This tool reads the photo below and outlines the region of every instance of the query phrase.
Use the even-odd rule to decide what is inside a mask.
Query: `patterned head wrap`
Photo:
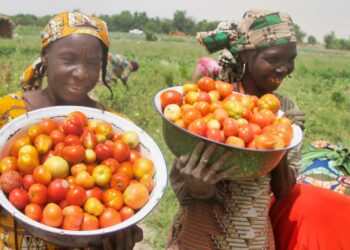
[[[224,70],[222,73],[222,78],[229,82],[240,80],[243,75],[242,66],[238,61],[239,59],[238,54],[243,51],[269,47],[275,45],[281,45],[290,42],[297,43],[295,32],[293,30],[293,23],[289,15],[283,12],[267,10],[250,10],[245,13],[242,20],[237,24],[227,21],[219,23],[217,29],[213,31],[197,33],[197,39],[199,43],[207,49],[209,53],[213,53],[222,50],[219,59],[220,65],[232,68],[228,71]],[[229,76],[223,76],[227,74],[228,72]]]
[[[74,34],[86,34],[91,35],[97,38],[105,45],[108,51],[109,45],[109,39],[107,26],[105,22],[96,17],[90,16],[82,13],[74,12],[64,12],[52,18],[46,26],[42,36],[41,48],[43,49],[47,47],[54,42],[64,37]],[[34,63],[27,68],[21,77],[21,83],[23,91],[26,91],[40,88],[42,83],[42,79],[45,73],[45,69],[42,64],[40,57]]]

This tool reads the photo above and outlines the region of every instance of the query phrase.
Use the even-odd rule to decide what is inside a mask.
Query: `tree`
[[[324,36],[325,47],[328,49],[336,48],[337,47],[336,42],[337,44],[337,40],[334,32],[333,30],[331,33]]]
[[[314,45],[318,42],[317,41],[315,37],[311,35],[312,36],[308,36],[307,41],[308,44]]]
[[[186,15],[186,11],[176,11],[174,15],[173,21],[173,25],[175,30],[189,34],[195,34],[195,21],[190,18],[187,18]]]
[[[307,34],[300,29],[300,28],[297,24],[293,24],[293,29],[296,35],[297,41],[301,43],[303,43],[304,38],[306,35]]]

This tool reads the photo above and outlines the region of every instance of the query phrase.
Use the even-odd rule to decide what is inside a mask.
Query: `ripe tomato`
[[[40,160],[40,164],[42,164],[51,157],[54,156],[58,156],[56,155],[54,150],[49,150],[48,152],[42,155],[41,154]]]
[[[234,136],[236,136],[238,133],[238,125],[235,119],[231,118],[226,118],[223,123],[223,129],[225,137]]]
[[[122,192],[114,188],[109,188],[103,192],[103,202],[106,207],[110,207],[115,209],[118,210],[124,205],[123,196]]]
[[[54,148],[54,154],[57,156],[62,156],[62,151],[65,146],[65,143],[61,142],[61,143],[56,144]]]
[[[193,133],[201,136],[205,136],[207,131],[207,123],[202,119],[197,119],[195,120],[189,124],[188,129],[189,131]]]
[[[94,149],[97,144],[97,139],[95,134],[92,130],[88,129],[85,129],[81,137],[82,145],[87,149]]]
[[[283,139],[270,133],[263,133],[259,135],[256,135],[255,138],[255,144],[257,149],[268,149],[283,148],[284,144]],[[282,146],[280,143],[282,139]]]
[[[217,89],[219,93],[221,98],[223,99],[230,95],[233,91],[233,87],[232,84],[224,82],[222,82],[217,88]]]
[[[99,220],[100,228],[104,228],[112,226],[117,224],[121,222],[121,217],[119,213],[113,208],[105,208],[105,209],[99,217]]]
[[[17,166],[21,173],[26,174],[31,174],[33,171],[35,167],[39,165],[39,160],[38,156],[37,156],[27,153],[20,155],[17,160]]]
[[[245,142],[241,138],[234,136],[229,136],[226,140],[226,142],[225,143],[232,146],[244,148],[245,146]]]
[[[48,196],[50,200],[55,201],[60,201],[65,199],[66,198],[66,194],[69,187],[69,183],[64,179],[56,179],[51,182],[50,183],[48,187]]]
[[[108,158],[104,160],[101,163],[101,165],[104,165],[108,167],[112,170],[112,174],[115,174],[116,173],[118,168],[119,168],[119,163],[116,159],[112,158]],[[130,155],[131,157],[131,152],[136,150],[130,150]]]
[[[185,94],[189,92],[190,91],[197,91],[198,89],[197,85],[194,83],[187,83],[183,85],[183,93]]]
[[[208,92],[212,90],[215,90],[216,87],[215,80],[209,77],[205,76],[204,76],[197,81],[197,85],[200,90]]]
[[[10,170],[17,170],[17,158],[12,156],[8,156],[1,159],[0,164],[0,173],[4,173]]]
[[[123,206],[119,211],[121,218],[122,221],[124,221],[133,216],[135,213],[133,209],[127,206]]]
[[[277,113],[280,108],[280,102],[278,98],[275,95],[271,94],[268,93],[259,98],[257,105],[259,109],[260,110],[264,109],[268,109],[272,111],[275,115]]]
[[[75,177],[70,175],[71,176],[66,177],[65,179],[68,183],[69,186],[67,190],[77,185],[75,181]]]
[[[231,94],[226,97],[223,101],[224,102],[228,100],[234,101],[238,101],[241,102],[242,96],[242,95],[236,92],[232,92]]]
[[[70,205],[71,206],[66,206],[63,210],[64,219],[61,227],[66,230],[72,230],[76,231],[80,230],[81,226],[82,225],[84,216],[83,215],[83,210],[82,208],[78,206]]]
[[[187,125],[188,125],[194,121],[201,118],[202,117],[201,112],[194,108],[190,108],[183,111],[182,118]]]
[[[27,135],[30,137],[31,141],[34,141],[35,137],[38,136],[38,135],[43,133],[42,127],[37,124],[30,126],[28,129]]]
[[[143,185],[139,183],[131,183],[124,192],[123,197],[124,195],[124,201],[126,205],[134,209],[139,209],[145,205],[148,202],[149,198],[149,194],[147,188]]]
[[[221,124],[218,120],[214,119],[211,119],[207,121],[207,125],[208,129],[212,128],[221,129]]]
[[[78,163],[76,164],[75,164],[72,166],[70,168],[71,175],[75,177],[75,175],[76,177],[78,173],[82,171],[87,171],[87,166],[83,163]]]
[[[211,101],[212,100],[210,95],[209,94],[209,93],[202,91],[201,91],[198,96],[197,98],[197,102],[203,101],[206,102],[210,103]]]
[[[28,194],[30,202],[35,204],[42,205],[46,204],[48,196],[48,188],[44,185],[40,183],[33,183],[35,184],[31,185],[28,191]]]
[[[40,205],[32,203],[31,203],[27,205],[24,210],[25,215],[32,219],[36,221],[40,221],[42,217],[42,209]]]
[[[95,129],[96,136],[97,135],[102,135],[106,138],[104,139],[109,139],[113,134],[113,129],[110,123],[103,121],[99,123],[98,123]]]
[[[114,142],[113,149],[113,158],[117,160],[118,162],[122,162],[128,160],[130,151],[129,152],[129,147],[125,142],[121,140],[118,140]]]
[[[225,100],[223,103],[223,107],[226,111],[230,117],[237,119],[242,117],[244,112],[244,108],[241,102],[237,101],[229,100]]]
[[[271,122],[268,116],[265,114],[261,112],[256,112],[258,113],[254,113],[251,117],[250,121],[252,122],[250,123],[254,123],[258,125],[262,128],[263,128],[271,124]]]
[[[189,91],[189,92],[185,94],[185,100],[184,98],[185,104],[193,105],[196,102],[198,101],[199,93],[195,91]]]
[[[221,135],[221,130],[218,128],[209,128],[206,133],[206,137],[209,139],[220,142],[223,142],[224,138]]]
[[[36,182],[33,175],[31,174],[26,174],[28,175],[24,175],[22,179],[23,181],[23,188],[27,190],[31,187],[30,186]]]
[[[20,138],[15,140],[15,141],[12,145],[10,151],[11,156],[17,157],[18,156],[18,152],[21,147],[25,145],[31,145],[31,141],[29,136],[27,136]]]
[[[131,162],[127,161],[120,163],[118,170],[117,168],[117,173],[124,173],[128,175],[130,179],[133,179],[134,178],[133,165]]]
[[[111,157],[112,157],[113,152],[111,148],[105,143],[98,143],[94,149],[96,156],[99,161],[102,161]]]
[[[254,137],[254,132],[250,124],[243,124],[239,127],[238,132],[238,137],[240,137],[245,143],[249,143]]]
[[[147,189],[149,193],[152,192],[152,191],[154,187],[154,182],[153,177],[149,174],[144,174],[140,179],[140,184],[144,185]]]
[[[113,188],[114,188],[122,192],[126,189],[130,182],[130,178],[127,174],[123,173],[117,173],[113,175],[110,183],[110,187]]]
[[[66,136],[64,140],[64,144],[67,146],[80,145],[82,145],[80,138],[76,135],[70,134]]]
[[[96,187],[94,187],[90,189],[86,190],[87,199],[91,198],[89,197],[94,197],[101,201],[102,201],[103,193],[102,189],[98,187],[94,186]]]
[[[85,152],[84,162],[88,164],[90,163],[94,163],[96,161],[97,157],[96,152],[92,149],[86,149]]]
[[[251,126],[254,132],[254,134],[261,134],[262,132],[262,130],[260,126],[254,123],[250,123]]]
[[[219,101],[220,99],[220,95],[218,91],[216,90],[212,90],[208,93],[210,97],[210,101]]]
[[[70,113],[67,116],[67,118],[71,118],[75,116],[79,118],[80,121],[83,126],[88,126],[88,120],[87,116],[83,113],[79,111],[74,111]]]
[[[17,171],[13,170],[9,170],[1,175],[0,180],[0,184],[1,188],[4,192],[8,194],[9,193],[16,188],[18,188],[22,187],[23,180],[21,175]]]
[[[54,131],[53,129],[49,135],[52,140],[52,142],[54,146],[58,144],[59,143],[64,142],[65,138],[65,134],[60,130],[58,129],[54,129]]]
[[[58,227],[62,224],[64,216],[63,213],[62,209],[56,204],[52,203],[50,203],[46,205],[43,210],[41,222],[46,225],[57,228]]]
[[[16,207],[18,209],[22,209],[30,203],[27,191],[21,188],[16,188],[12,190],[9,195],[9,199],[10,203]]]
[[[67,191],[66,195],[66,199],[69,205],[73,205],[80,206],[84,205],[84,204],[87,199],[85,189],[79,186],[74,186]]]
[[[182,112],[180,106],[176,104],[168,104],[164,109],[163,113],[165,117],[174,122],[175,121],[181,118]]]
[[[57,123],[53,120],[48,118],[46,118],[42,119],[39,123],[40,128],[41,127],[43,133],[47,135],[49,135],[53,130],[58,128],[58,127]]]
[[[80,136],[82,134],[84,125],[83,126],[82,122],[79,117],[75,116],[71,116],[73,117],[68,117],[64,119],[61,125],[62,131],[63,131],[65,135],[70,135],[68,134]]]
[[[84,213],[83,216],[83,220],[81,226],[81,230],[85,231],[86,230],[95,230],[99,228],[99,222],[96,216],[92,215],[91,215],[88,213]]]
[[[207,116],[205,115],[209,114],[210,110],[210,106],[209,102],[203,101],[199,101],[194,104],[194,108],[198,110],[198,112],[199,110],[202,116]]]
[[[67,146],[62,149],[62,157],[66,160],[71,164],[75,164],[81,162],[85,159],[85,149],[83,146],[79,145],[75,145],[71,146]]]
[[[214,110],[213,114],[213,118],[219,121],[221,125],[224,121],[227,117],[228,119],[228,114],[226,110],[222,108],[218,107],[218,108]]]
[[[178,92],[174,90],[165,90],[165,91],[161,93],[160,98],[161,105],[163,109],[168,105],[171,104],[176,104],[180,106],[182,103],[182,95]]]

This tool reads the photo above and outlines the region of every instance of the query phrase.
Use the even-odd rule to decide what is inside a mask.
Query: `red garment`
[[[287,250],[333,250],[340,249],[345,250],[350,249],[350,197],[342,195],[330,190],[306,184],[297,184],[286,198],[278,201],[273,200],[270,212],[270,217],[274,232],[276,245],[276,249]]]

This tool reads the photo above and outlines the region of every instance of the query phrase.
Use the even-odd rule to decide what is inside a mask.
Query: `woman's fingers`
[[[227,151],[222,155],[221,155],[219,159],[209,168],[207,174],[204,178],[205,181],[207,181],[211,180],[213,176],[217,173],[223,164],[230,158],[231,154],[231,152]],[[214,182],[213,184],[215,184]]]
[[[113,248],[110,240],[111,236],[109,235],[107,235],[102,238],[102,242],[103,250],[112,250]]]
[[[186,167],[190,168],[190,170],[194,169],[197,165],[200,158],[205,147],[205,143],[203,142],[199,142],[196,146],[193,152],[192,153],[190,158],[186,166]]]
[[[132,234],[132,235],[134,242],[139,242],[143,240],[143,230],[139,227],[136,225],[131,228]]]
[[[124,230],[124,249],[120,249],[123,250],[132,250],[135,244],[133,240],[132,233],[130,229],[129,228]]]
[[[217,145],[213,143],[206,148],[204,152],[201,156],[198,166],[197,166],[200,171],[203,171],[204,169],[207,165],[210,159],[214,152],[217,148]]]
[[[227,178],[228,177],[238,169],[238,167],[234,166],[233,166],[229,168],[219,173],[218,173],[212,177],[212,183],[214,184],[218,182]]]

